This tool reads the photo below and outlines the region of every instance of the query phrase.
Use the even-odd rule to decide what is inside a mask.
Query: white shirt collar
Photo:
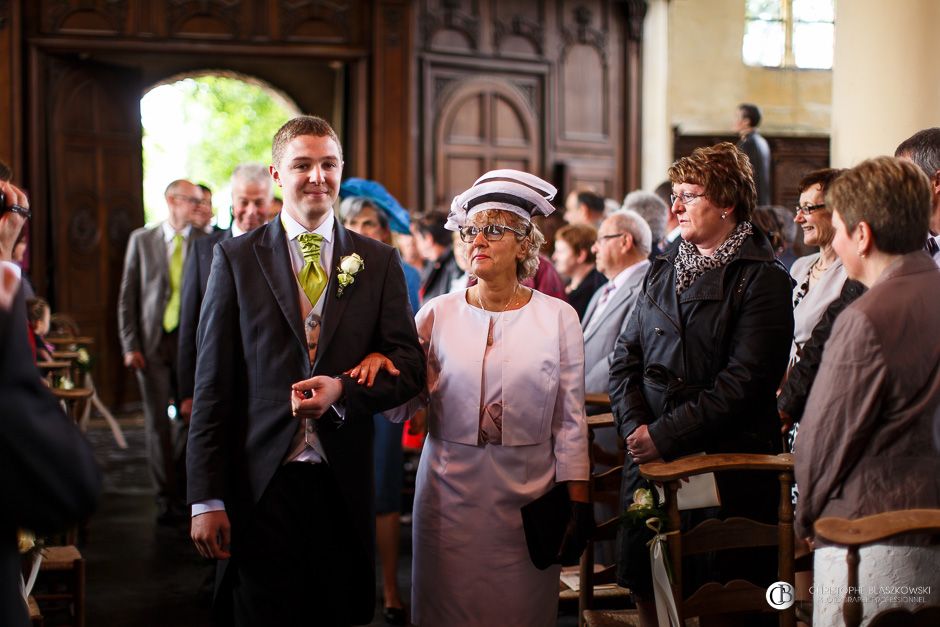
[[[643,259],[643,260],[626,268],[616,275],[611,282],[615,287],[615,290],[621,287],[634,275],[645,272],[650,264],[649,259]]]
[[[245,232],[237,226],[236,222],[233,220],[230,227],[231,235],[233,238],[244,234]]]
[[[310,232],[304,226],[299,223],[286,211],[282,211],[280,214],[285,231],[289,240],[293,241],[301,234]],[[334,215],[331,209],[321,224],[312,232],[319,234],[328,242],[332,242],[334,220]]]
[[[170,243],[177,233],[170,224],[168,220],[162,223],[163,235],[166,243]],[[188,224],[179,232],[183,235],[184,239],[189,239],[192,226]]]

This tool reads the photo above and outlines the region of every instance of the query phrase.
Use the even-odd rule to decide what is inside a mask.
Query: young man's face
[[[330,136],[301,135],[292,139],[286,146],[280,163],[272,166],[271,171],[275,181],[283,190],[284,209],[291,213],[292,217],[308,228],[314,228],[320,224],[332,208],[338,196],[343,165],[339,148]]]

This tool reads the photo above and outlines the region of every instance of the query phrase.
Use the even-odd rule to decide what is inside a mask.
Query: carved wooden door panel
[[[48,206],[50,241],[48,264],[55,309],[72,316],[85,334],[96,338],[93,350],[96,360],[94,371],[97,388],[107,404],[122,396],[128,379],[122,365],[117,329],[117,301],[127,239],[132,230],[143,224],[140,89],[139,72],[101,64],[50,58],[46,74],[48,101],[47,153]]]
[[[542,175],[540,131],[534,115],[522,94],[507,81],[485,78],[461,82],[443,101],[437,115],[434,134],[434,175],[433,209],[447,210],[454,196],[465,190],[481,175],[487,171],[499,168],[511,168]]]

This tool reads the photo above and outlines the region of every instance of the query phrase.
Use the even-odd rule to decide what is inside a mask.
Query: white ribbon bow
[[[656,534],[647,544],[650,548],[650,558],[654,593],[659,627],[682,627],[682,623],[679,621],[677,608],[670,581],[670,576],[667,568],[663,546],[668,535],[678,533],[677,531],[661,532],[661,520],[655,516],[646,520],[646,526]]]

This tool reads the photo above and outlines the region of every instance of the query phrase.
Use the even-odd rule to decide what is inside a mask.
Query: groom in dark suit
[[[217,244],[200,321],[195,391],[187,457],[189,500],[193,505],[192,538],[205,557],[221,559],[217,608],[239,625],[341,625],[369,623],[374,609],[372,415],[411,399],[424,385],[424,356],[418,342],[402,269],[395,249],[345,230],[332,214],[342,172],[342,151],[334,131],[320,118],[305,116],[288,121],[274,137],[272,176],[283,192],[284,208],[279,218],[244,236]],[[401,374],[379,373],[372,388],[359,385],[343,373],[374,351],[391,358]]]

